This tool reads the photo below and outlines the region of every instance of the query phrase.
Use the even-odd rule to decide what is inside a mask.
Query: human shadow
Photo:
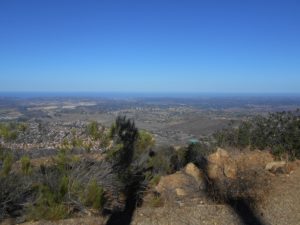
[[[201,157],[201,159],[196,163],[198,167],[202,170],[205,176],[205,190],[209,198],[215,201],[217,199],[222,199],[224,203],[225,203],[232,208],[239,217],[243,224],[248,225],[266,225],[255,210],[250,206],[254,203],[255,203],[253,199],[249,198],[235,198],[228,196],[225,197],[225,198],[218,185],[214,180],[209,178],[208,173],[208,162],[206,158],[205,157]]]
[[[144,185],[142,183],[144,179],[143,173],[139,173],[134,175],[134,177],[130,183],[127,187],[125,193],[126,197],[125,206],[123,211],[112,212],[106,224],[107,225],[130,225],[135,211],[138,206],[142,204],[142,197],[141,193],[142,193],[144,189]]]

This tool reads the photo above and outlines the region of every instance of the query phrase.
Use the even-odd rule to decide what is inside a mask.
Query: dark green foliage
[[[237,144],[240,148],[244,148],[250,145],[251,132],[250,134],[251,123],[247,122],[243,122],[239,127],[237,133]]]
[[[151,149],[155,145],[155,141],[151,134],[145,131],[142,130],[138,132],[138,136],[136,141],[135,144],[135,153],[140,154],[141,154],[146,151]]]
[[[205,157],[211,153],[212,153],[213,148],[208,145],[203,143],[204,142],[198,142],[200,143],[190,144],[188,147],[185,156],[186,163],[192,162],[195,163],[200,163],[203,157]]]
[[[1,123],[0,124],[0,138],[3,138],[4,140],[4,141],[8,142],[16,140],[19,134],[20,133],[24,133],[28,128],[28,124],[24,123],[25,122],[20,123],[14,122],[3,122]]]
[[[250,146],[252,149],[257,148],[262,150],[265,149],[271,149],[272,153],[279,158],[283,157],[287,157],[290,159],[300,158],[300,111],[298,110],[293,112],[282,112],[272,113],[265,117],[259,116],[247,122],[243,122],[238,128],[233,128],[220,131],[214,134],[217,144],[221,147],[231,146],[232,147],[243,148]]]
[[[31,181],[28,176],[24,176],[21,174],[16,174],[12,173],[7,176],[1,176],[0,174],[0,221],[6,216],[13,210],[15,206],[18,206],[24,202],[26,198],[25,198],[30,192],[32,188]]]
[[[115,123],[112,127],[111,130],[111,137],[113,140],[116,146],[120,146],[116,149],[113,148],[114,153],[113,151],[112,157],[111,159],[114,165],[114,166],[119,172],[127,170],[132,162],[134,153],[134,149],[136,141],[138,137],[138,130],[135,126],[134,122],[124,117],[118,116]]]
[[[2,168],[1,173],[0,175],[5,176],[6,176],[10,173],[13,163],[13,155],[10,153],[5,153],[3,157],[3,164]]]
[[[186,157],[187,153],[187,149],[183,147],[176,150],[175,148],[174,150],[170,156],[170,164],[173,171],[175,171],[179,170],[184,167],[187,163]]]
[[[100,139],[100,138],[102,134],[103,133],[99,130],[99,126],[98,122],[94,121],[92,121],[89,125],[88,123],[87,130],[87,134],[93,138],[95,140]]]
[[[30,206],[27,211],[27,219],[32,220],[39,220],[43,219],[48,220],[55,220],[64,219],[69,216],[68,209],[63,203],[63,201],[61,193],[56,191],[52,189],[47,185],[43,185],[41,184],[38,188],[38,192],[37,199],[34,205]]]
[[[86,192],[84,196],[85,205],[93,207],[95,209],[102,209],[104,205],[105,202],[104,191],[102,187],[98,185],[96,180],[92,180],[88,185]]]
[[[170,146],[162,146],[156,149],[155,148],[155,152],[154,156],[149,159],[148,163],[148,167],[152,169],[154,176],[158,174],[159,175],[171,174],[172,173],[178,170],[179,170],[185,166],[187,162],[186,159],[186,150],[185,148],[181,148],[177,150],[174,148]]]

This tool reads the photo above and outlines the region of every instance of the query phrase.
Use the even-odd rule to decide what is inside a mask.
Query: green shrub
[[[135,144],[135,148],[136,152],[143,152],[151,148],[155,145],[155,140],[150,133],[142,130],[138,132],[138,136]]]
[[[0,137],[1,137],[6,141],[11,141],[15,140],[18,136],[18,126],[14,123],[0,123]]]
[[[92,123],[91,121],[89,125],[88,123],[87,130],[87,134],[93,138],[95,140],[99,139],[101,136],[101,132],[99,130],[99,126],[98,122],[94,121],[92,121]]]
[[[96,180],[92,180],[89,184],[86,191],[85,200],[85,205],[88,206],[92,207],[95,209],[102,209],[104,205],[105,201],[104,192],[103,188],[97,184]]]
[[[274,146],[272,149],[272,154],[277,158],[275,159],[280,159],[286,154],[287,154],[283,146],[279,145],[278,146]]]
[[[156,194],[152,196],[149,202],[151,207],[155,207],[154,208],[158,207],[162,207],[164,203],[163,200],[163,199],[160,195]]]
[[[155,186],[159,183],[161,176],[156,174],[157,175],[154,175],[150,181],[150,185]]]
[[[60,181],[59,188],[59,194],[61,198],[65,198],[63,197],[67,194],[68,190],[69,179],[68,176],[64,175],[61,179]]]
[[[167,153],[170,152],[166,149],[163,148],[158,150],[157,151],[154,156],[149,159],[148,164],[148,166],[150,169],[151,167],[154,174],[158,174],[163,175],[172,173],[174,170],[172,165],[170,161],[171,157],[171,153]]]
[[[29,156],[23,156],[20,161],[21,161],[21,168],[22,172],[26,175],[29,175],[31,172],[32,171],[31,164]]]
[[[60,194],[50,189],[50,187],[46,185],[40,185],[38,189],[38,194],[36,203],[31,205],[27,211],[27,219],[30,220],[42,220],[40,219],[49,220],[58,220],[67,218],[69,214],[68,211],[67,207],[63,204]]]
[[[201,142],[197,143],[188,145],[187,151],[185,155],[186,157],[186,163],[192,162],[195,163],[200,162],[202,158],[207,156],[212,153],[213,147],[211,147]]]
[[[13,163],[13,158],[12,154],[6,154],[6,155],[3,161],[2,175],[6,176],[10,173]]]

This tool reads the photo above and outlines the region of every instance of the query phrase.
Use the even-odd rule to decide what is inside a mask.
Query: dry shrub
[[[263,169],[256,168],[247,169],[242,171],[238,171],[236,179],[232,179],[223,177],[214,181],[208,180],[207,189],[210,195],[214,201],[220,202],[224,202],[242,200],[246,201],[249,205],[254,206],[258,203],[262,203],[267,195],[270,188],[270,179],[268,173]]]

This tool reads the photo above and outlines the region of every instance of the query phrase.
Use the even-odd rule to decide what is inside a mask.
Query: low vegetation
[[[218,132],[214,134],[218,146],[225,147],[234,147],[242,149],[248,147],[252,149],[259,149],[261,150],[270,149],[275,156],[279,158],[286,158],[292,160],[300,157],[300,110],[292,112],[286,112],[270,113],[267,117],[259,116],[253,119],[243,122],[237,127],[232,127]]]

